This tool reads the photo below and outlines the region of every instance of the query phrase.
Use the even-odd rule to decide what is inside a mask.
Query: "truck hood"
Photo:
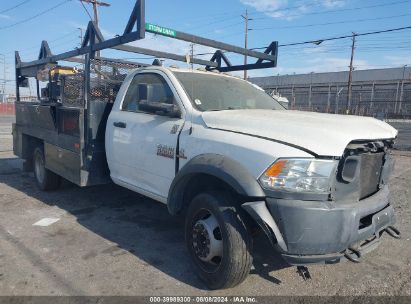
[[[341,156],[349,142],[356,140],[394,139],[397,135],[398,131],[386,123],[373,118],[348,115],[325,114],[321,113],[297,111],[285,110],[250,110],[232,110],[203,112],[202,117],[207,127],[212,128],[266,138],[292,145],[320,156]]]

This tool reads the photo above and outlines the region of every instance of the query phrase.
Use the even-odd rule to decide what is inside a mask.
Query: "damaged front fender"
[[[255,202],[249,202],[242,204],[242,206],[258,224],[266,234],[270,241],[273,246],[278,246],[282,251],[287,252],[287,246],[279,229],[268,209],[265,201],[257,201]]]

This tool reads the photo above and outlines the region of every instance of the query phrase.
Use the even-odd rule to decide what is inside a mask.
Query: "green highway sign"
[[[145,29],[150,32],[159,34],[167,36],[176,37],[176,32],[175,30],[163,27],[149,23],[146,23],[145,25]]]

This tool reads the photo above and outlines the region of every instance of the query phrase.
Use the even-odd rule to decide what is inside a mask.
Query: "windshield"
[[[173,72],[180,82],[191,99],[194,106],[201,111],[213,111],[239,109],[261,109],[284,110],[284,107],[279,104],[276,100],[259,88],[245,81],[230,77],[200,73],[178,72]]]

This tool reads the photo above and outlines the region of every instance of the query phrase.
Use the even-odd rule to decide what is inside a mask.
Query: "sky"
[[[265,47],[273,41],[279,41],[280,45],[359,33],[411,26],[411,0],[237,0],[211,0],[203,1],[173,0],[146,0],[146,21],[176,30],[209,38],[240,46],[244,45],[245,24],[243,17],[247,9],[249,16],[249,48]],[[36,60],[42,40],[47,40],[53,53],[57,54],[78,47],[80,42],[80,27],[84,33],[90,18],[79,0],[0,0],[0,79],[3,78],[2,56],[5,55],[7,84],[6,92],[13,90],[14,68],[14,51],[19,50],[23,61]],[[278,67],[248,72],[251,77],[289,74],[348,70],[351,52],[352,39],[348,38],[315,44],[279,47]],[[361,69],[411,66],[411,29],[388,33],[356,37],[354,68]],[[100,28],[106,40],[122,33],[136,0],[103,0],[111,6],[99,8]],[[134,45],[186,55],[191,49],[188,43],[169,38],[147,34],[144,40],[133,42]],[[103,56],[134,60],[141,62],[151,63],[153,59],[142,55],[108,50],[103,52]],[[194,54],[213,52],[211,48],[194,45]],[[242,63],[243,57],[239,55],[229,55],[230,60],[234,63]],[[93,14],[91,5],[85,4],[89,14]],[[186,67],[187,63],[179,62],[179,67]],[[211,55],[198,56],[209,60]],[[165,65],[176,64],[167,60]]]

